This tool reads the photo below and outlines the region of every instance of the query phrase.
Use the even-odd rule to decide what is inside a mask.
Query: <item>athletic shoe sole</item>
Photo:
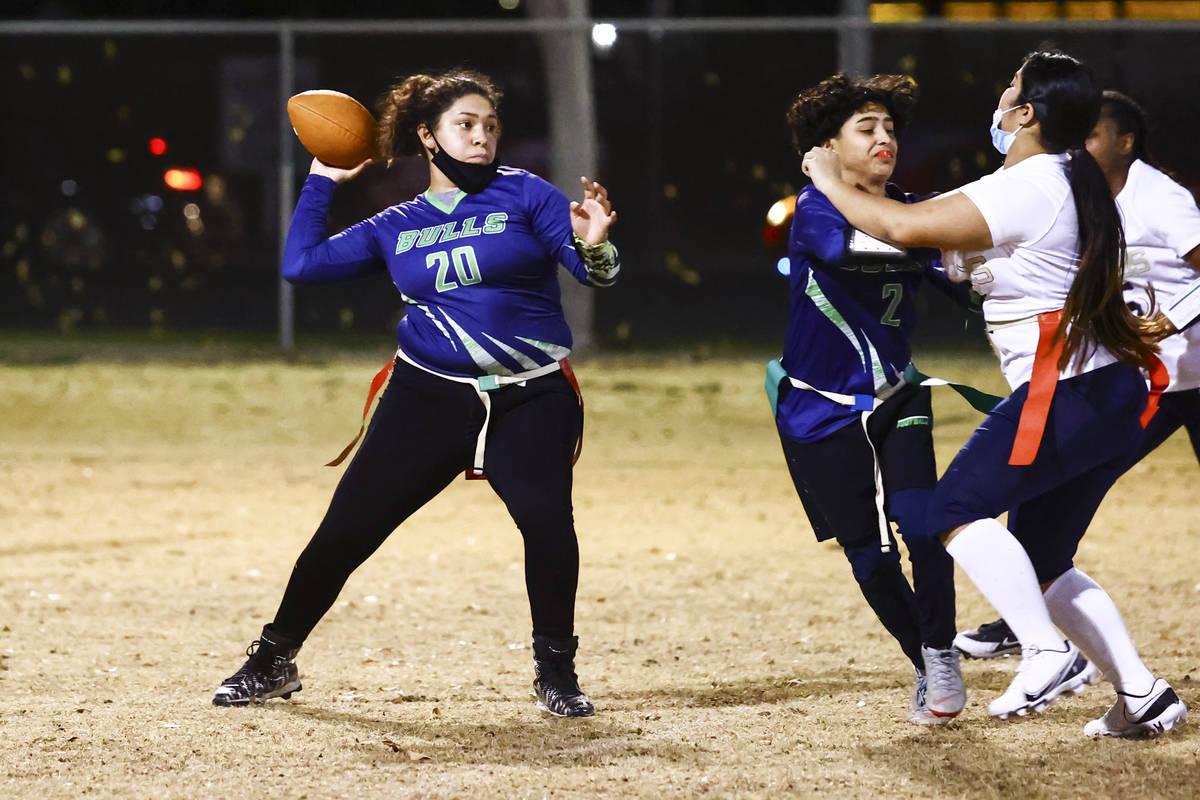
[[[960,633],[953,641],[953,647],[968,659],[988,659],[1017,654],[1021,652],[1020,643],[1014,639],[1007,638],[998,643],[975,640]]]
[[[1135,739],[1149,739],[1154,738],[1173,729],[1176,724],[1181,724],[1187,720],[1187,712],[1185,704],[1181,701],[1172,705],[1161,715],[1156,719],[1146,722],[1138,723],[1135,729],[1115,730],[1106,728],[1102,730],[1090,732],[1084,731],[1086,735],[1094,737],[1102,736],[1114,738]]]
[[[262,705],[266,700],[278,697],[285,700],[290,699],[293,693],[302,690],[302,683],[298,680],[293,684],[286,684],[278,689],[267,693],[260,697],[231,700],[220,694],[215,695],[211,704],[220,707],[243,707],[253,704]]]
[[[585,714],[566,714],[557,712],[551,709],[547,706],[539,699],[536,703],[537,709],[558,718],[576,718],[589,717],[594,715],[594,709]]]
[[[1129,721],[1122,708],[1122,714],[1126,727],[1120,728],[1109,728],[1106,724],[1107,718],[1116,708],[1111,709],[1105,716],[1086,725],[1084,731],[1085,735],[1090,737],[1101,736],[1131,739],[1146,739],[1153,738],[1173,729],[1174,726],[1187,720],[1187,708],[1168,685],[1155,701],[1151,702],[1145,713],[1152,718]]]
[[[1020,717],[1026,716],[1030,711],[1040,713],[1062,696],[1082,693],[1090,686],[1098,682],[1100,678],[1099,670],[1089,661],[1084,669],[1079,673],[1061,684],[1034,702],[1006,713],[993,715],[997,719],[1006,720],[1013,716]]]
[[[972,660],[984,660],[1010,656],[1011,655],[1020,655],[1021,649],[1019,643],[1014,645],[986,651],[980,650],[974,652],[961,646],[957,641],[954,646],[960,653],[963,657]]]
[[[910,712],[909,721],[914,724],[928,727],[942,725],[949,723],[958,714],[950,715],[939,715],[927,709],[920,711],[914,711]]]

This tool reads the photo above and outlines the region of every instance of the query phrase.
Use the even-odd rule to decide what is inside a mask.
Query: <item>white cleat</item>
[[[1040,650],[1036,648],[1026,648],[1016,676],[1006,691],[989,704],[989,715],[1003,720],[1012,716],[1023,717],[1031,711],[1040,712],[1064,694],[1073,694],[1081,692],[1099,680],[1099,671],[1079,651],[1072,643],[1065,643],[1065,650]]]
[[[1166,681],[1160,678],[1155,680],[1149,693],[1139,696],[1118,692],[1118,699],[1105,715],[1086,724],[1084,730],[1086,736],[1102,736],[1137,739],[1152,738],[1170,730],[1187,719],[1187,708]]]

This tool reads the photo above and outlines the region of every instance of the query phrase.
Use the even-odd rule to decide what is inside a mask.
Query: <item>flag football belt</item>
[[[906,386],[949,386],[962,396],[977,410],[987,414],[1002,398],[987,394],[967,385],[954,383],[938,378],[931,378],[921,373],[910,362],[901,374],[901,380],[895,384],[887,386],[878,394],[846,394],[822,390],[787,374],[780,361],[776,358],[767,364],[766,390],[773,414],[777,414],[779,385],[785,379],[795,388],[814,392],[833,402],[859,412],[860,423],[873,456],[874,470],[875,498],[881,553],[891,552],[891,537],[884,506],[885,498],[882,473],[878,456],[868,431],[868,421],[872,413]]]
[[[1060,376],[1058,363],[1062,355],[1065,337],[1059,333],[1063,312],[1059,309],[1009,323],[987,323],[990,327],[1036,321],[1039,328],[1039,335],[1026,399],[1019,418],[1017,431],[1008,463],[1014,466],[1031,465],[1036,458],[1042,440],[1049,411]],[[1146,406],[1140,417],[1140,423],[1144,429],[1156,412],[1162,394],[1169,382],[1169,375],[1164,365],[1154,354],[1148,354],[1142,365],[1149,374],[1150,388]]]
[[[416,362],[398,347],[395,356],[373,377],[365,405],[359,432],[337,457],[325,466],[337,466],[346,458],[363,435],[369,410],[374,399],[392,371],[397,358],[425,372],[443,379],[471,386],[482,403],[485,413],[483,422],[477,438],[472,466],[465,473],[466,479],[485,479],[484,466],[485,448],[491,413],[490,392],[507,385],[518,384],[556,372],[561,371],[574,390],[582,413],[583,401],[579,385],[567,358],[527,371],[510,375],[485,375],[476,377],[452,376],[428,368]],[[577,462],[582,450],[582,426],[577,440],[572,463]]]
[[[911,363],[906,366],[901,375],[902,380],[896,384],[888,386],[876,394],[844,394],[818,389],[803,381],[788,375],[779,360],[767,362],[766,390],[773,414],[777,413],[779,383],[785,379],[794,387],[814,392],[836,403],[861,412],[872,412],[906,386],[948,386],[965,399],[973,408],[984,413],[989,413],[1002,398],[981,391],[970,386],[924,375]]]

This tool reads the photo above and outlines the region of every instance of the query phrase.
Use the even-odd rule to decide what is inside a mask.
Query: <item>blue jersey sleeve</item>
[[[293,283],[320,283],[338,281],[385,269],[374,218],[363,221],[330,238],[326,238],[328,211],[336,183],[327,177],[310,174],[305,182],[291,221],[285,244],[282,266],[283,277]]]
[[[565,195],[550,183],[539,177],[530,175],[530,179],[524,183],[525,201],[530,214],[532,231],[549,256],[568,269],[579,282],[589,286],[596,285],[589,277],[587,266],[575,246],[571,223],[569,202]]]
[[[807,192],[802,192],[799,196],[793,219],[790,248],[792,253],[802,253],[810,256],[817,265],[839,266],[845,257],[847,235],[850,228],[849,224],[824,195],[815,190]]]

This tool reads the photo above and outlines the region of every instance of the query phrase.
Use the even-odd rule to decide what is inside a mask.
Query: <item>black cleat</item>
[[[573,664],[579,637],[550,637],[535,635],[533,639],[535,674],[534,685],[539,709],[559,717],[586,717],[594,714],[594,706],[579,686]]]
[[[261,638],[252,642],[246,651],[248,659],[240,669],[220,685],[213,698],[213,705],[222,707],[243,706],[253,703],[261,703],[270,698],[278,697],[289,699],[293,693],[302,689],[295,661],[300,645],[279,634],[264,628]]]
[[[1007,624],[1003,619],[981,625],[976,629],[960,632],[953,641],[953,646],[968,658],[985,659],[1021,653],[1021,645]]]

